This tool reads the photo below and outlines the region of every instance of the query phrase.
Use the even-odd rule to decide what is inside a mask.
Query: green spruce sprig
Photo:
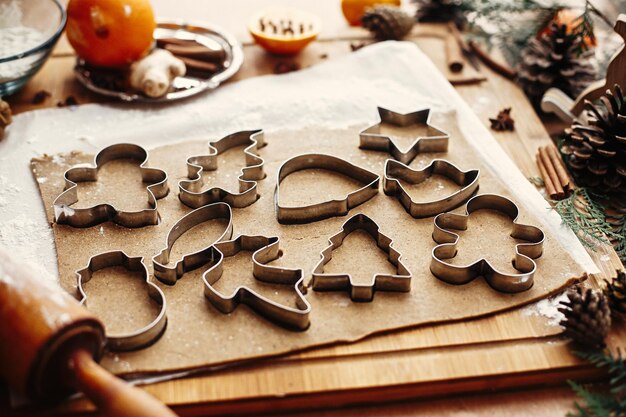
[[[576,413],[568,413],[568,417],[626,417],[626,362],[619,350],[615,355],[606,349],[605,351],[581,352],[573,352],[579,357],[590,362],[596,367],[606,369],[608,376],[608,391],[603,392],[591,391],[582,385],[572,381],[568,381],[569,384],[583,402],[575,402]]]
[[[558,201],[552,201],[554,209],[561,217],[562,222],[568,226],[579,238],[582,244],[590,249],[595,250],[595,243],[610,243],[610,239],[620,239],[619,235],[614,232],[612,226],[607,221],[605,211],[605,207],[600,201],[600,196],[585,188],[576,188],[570,196],[565,199]]]

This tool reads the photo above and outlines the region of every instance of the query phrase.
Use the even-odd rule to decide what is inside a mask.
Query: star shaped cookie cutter
[[[433,240],[439,244],[432,249],[431,271],[437,278],[448,283],[460,285],[467,283],[482,275],[491,287],[501,292],[514,293],[525,291],[532,287],[537,266],[533,259],[539,258],[542,254],[545,237],[542,230],[534,226],[516,223],[519,213],[518,206],[506,197],[494,194],[483,194],[472,197],[467,203],[465,214],[445,213],[441,214],[434,218]],[[502,272],[494,268],[486,258],[482,258],[468,265],[454,265],[444,261],[456,256],[458,240],[460,236],[448,230],[466,230],[470,214],[481,209],[496,210],[508,216],[512,221],[513,226],[510,236],[515,239],[525,240],[530,243],[520,243],[516,245],[513,267],[521,273],[516,274]]]
[[[142,147],[135,144],[121,143],[109,146],[99,151],[95,158],[94,166],[80,166],[72,167],[64,173],[65,189],[53,202],[55,223],[60,224],[67,224],[73,227],[90,227],[107,221],[111,221],[128,228],[134,228],[158,224],[160,219],[157,209],[157,200],[166,196],[169,191],[166,172],[159,169],[146,167],[148,159],[148,152]],[[74,208],[70,207],[78,201],[78,182],[97,181],[99,171],[102,165],[116,159],[132,159],[140,162],[139,166],[143,182],[152,184],[147,187],[149,209],[131,212],[121,211],[109,204],[101,204],[86,208]]]
[[[257,153],[259,149],[265,146],[263,130],[252,130],[248,131],[240,131],[226,136],[216,141],[209,142],[209,154],[193,156],[187,159],[188,175],[188,180],[179,181],[179,198],[186,205],[192,208],[198,208],[211,203],[220,202],[228,203],[232,208],[241,208],[246,207],[256,202],[259,197],[257,191],[257,181],[264,179],[265,175],[263,168],[264,160]],[[234,193],[218,187],[213,187],[203,191],[205,184],[202,178],[202,171],[213,171],[218,169],[218,156],[227,150],[241,145],[249,145],[244,149],[245,161],[246,166],[241,170],[241,174],[238,178],[239,184],[239,193]]]
[[[90,258],[86,267],[76,272],[78,290],[81,297],[80,304],[87,305],[88,298],[82,285],[92,278],[94,273],[102,269],[117,266],[121,266],[131,272],[140,272],[148,287],[148,295],[161,307],[158,315],[152,322],[137,330],[127,333],[116,335],[107,334],[107,346],[112,350],[121,351],[136,350],[150,345],[158,340],[164,332],[167,324],[165,295],[160,288],[149,280],[149,273],[142,257],[129,257],[124,251],[111,251],[98,254]]]
[[[380,122],[367,128],[360,132],[360,148],[364,149],[387,152],[395,159],[405,164],[409,164],[420,153],[446,152],[448,149],[449,135],[445,132],[431,125],[430,124],[430,109],[424,109],[405,114],[398,113],[378,106],[378,111],[380,118]],[[426,126],[427,134],[423,136],[417,136],[408,151],[404,152],[399,149],[395,143],[392,137],[381,133],[380,128],[383,123],[389,124],[399,127],[408,127],[416,125]]]
[[[453,209],[466,202],[478,190],[480,170],[462,171],[447,160],[435,159],[427,166],[419,170],[415,170],[400,162],[389,159],[385,163],[383,182],[383,189],[385,194],[396,197],[409,214],[415,218],[421,218],[433,216]],[[401,183],[403,181],[413,185],[420,184],[434,175],[445,176],[463,188],[448,196],[433,201],[423,202],[414,201]]]
[[[313,270],[311,287],[316,291],[349,291],[351,299],[355,301],[367,302],[372,301],[376,290],[383,291],[410,292],[412,275],[401,261],[401,254],[392,247],[393,241],[379,231],[379,226],[370,218],[364,214],[360,213],[353,216],[343,224],[341,231],[329,238],[329,245],[320,253],[321,259]],[[376,242],[378,247],[388,254],[388,259],[397,269],[397,274],[377,274],[373,276],[371,282],[364,284],[355,283],[350,274],[329,274],[323,272],[324,267],[332,258],[332,251],[340,246],[348,235],[358,229],[366,231]]]
[[[343,159],[331,155],[321,154],[303,154],[292,158],[284,162],[278,170],[275,192],[275,202],[277,221],[282,224],[307,223],[321,220],[336,216],[344,216],[353,208],[369,200],[377,194],[380,180],[379,176],[363,168],[357,166]],[[281,206],[279,202],[281,182],[289,175],[297,171],[307,169],[323,169],[337,172],[365,184],[360,188],[348,194],[344,199],[332,200],[305,206],[292,207],[288,206]]]
[[[166,247],[158,254],[152,258],[154,273],[155,277],[164,284],[173,285],[186,273],[214,261],[214,253],[211,248],[214,243],[227,239],[231,239],[233,232],[232,211],[230,205],[220,202],[204,206],[190,212],[180,219],[169,231],[166,241]],[[192,253],[186,254],[173,265],[169,265],[171,251],[176,241],[194,227],[211,220],[222,219],[227,220],[227,225],[224,231],[216,242],[212,242],[205,247]]]
[[[214,261],[212,265],[203,275],[203,280],[205,287],[204,293],[209,302],[222,313],[227,314],[233,312],[239,304],[245,304],[262,316],[286,328],[296,330],[306,330],[310,325],[309,317],[311,306],[304,296],[306,289],[302,270],[271,266],[265,264],[277,259],[281,256],[278,237],[272,237],[240,235],[236,239],[217,243],[212,247],[214,251]],[[274,284],[293,285],[296,291],[296,308],[283,305],[267,298],[246,286],[239,286],[229,295],[223,295],[212,286],[221,278],[223,271],[223,261],[224,257],[234,256],[241,251],[254,251],[252,256],[254,277],[260,281]]]

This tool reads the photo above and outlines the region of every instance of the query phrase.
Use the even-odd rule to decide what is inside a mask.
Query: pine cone
[[[383,40],[400,40],[410,32],[414,23],[413,18],[398,7],[386,5],[373,7],[366,11],[362,18],[362,26],[372,32],[376,38]]]
[[[3,137],[5,128],[11,123],[12,119],[12,113],[9,104],[4,101],[0,97],[0,140]]]
[[[607,298],[612,312],[617,313],[626,314],[626,271],[617,271],[617,276],[613,278],[610,282],[606,280],[605,281],[607,285],[604,290],[604,292]]]
[[[448,22],[452,21],[456,23],[458,27],[463,27],[466,21],[463,11],[463,4],[462,0],[414,0],[413,3],[415,3],[417,7],[416,18],[418,22]]]
[[[568,300],[560,303],[563,307],[557,309],[566,316],[559,324],[564,327],[564,334],[575,342],[591,348],[599,348],[604,346],[604,340],[608,333],[611,325],[611,313],[607,298],[602,292],[577,286],[577,287],[567,292]]]
[[[543,95],[548,88],[555,87],[560,89],[571,97],[574,98],[596,78],[597,73],[594,50],[586,49],[583,44],[584,40],[580,36],[567,33],[567,28],[565,24],[552,23],[549,30],[538,37],[531,39],[528,44],[521,52],[521,62],[518,69],[518,78],[519,82],[533,103],[538,105]]]
[[[565,130],[566,138],[560,151],[567,156],[566,161],[578,184],[592,188],[605,193],[616,194],[626,192],[626,101],[619,85],[615,85],[614,90],[608,90],[600,100],[601,104],[595,105],[586,101],[585,121],[575,120],[571,127]]]

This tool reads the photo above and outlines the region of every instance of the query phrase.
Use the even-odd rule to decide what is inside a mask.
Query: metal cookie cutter
[[[221,312],[226,314],[233,312],[240,303],[245,304],[261,315],[278,324],[291,329],[306,330],[310,325],[309,317],[311,306],[304,296],[306,289],[302,270],[270,266],[264,264],[279,258],[281,254],[278,237],[252,236],[240,235],[236,239],[217,243],[213,246],[215,260],[213,266],[206,271],[203,276],[205,287],[204,294],[211,304]],[[254,251],[252,256],[254,277],[260,281],[274,284],[293,285],[297,295],[295,308],[279,304],[244,286],[237,287],[232,294],[225,296],[214,289],[213,285],[221,278],[223,271],[223,258],[235,255],[241,251]]]
[[[425,109],[410,113],[404,114],[394,112],[378,106],[378,110],[381,121],[377,124],[367,128],[360,133],[360,148],[364,149],[382,151],[388,152],[393,158],[405,164],[409,164],[419,153],[436,152],[446,152],[448,149],[449,135],[445,132],[437,128],[430,125],[430,109]],[[384,123],[403,128],[419,125],[426,127],[426,134],[421,136],[417,136],[408,151],[404,152],[399,149],[391,136],[381,134],[381,124],[385,124]]]
[[[83,288],[83,284],[89,281],[96,271],[107,268],[117,266],[121,266],[129,271],[136,272],[141,272],[144,279],[148,286],[148,294],[155,302],[161,306],[160,312],[152,322],[140,329],[126,334],[116,335],[107,335],[107,345],[111,350],[124,351],[139,349],[147,346],[157,341],[165,330],[167,322],[166,309],[166,301],[165,296],[159,287],[149,280],[149,272],[143,261],[143,257],[130,257],[122,251],[112,251],[99,254],[91,257],[86,267],[76,272],[79,292],[82,297],[80,303],[86,306],[88,298]]]
[[[159,215],[157,209],[157,200],[166,196],[169,191],[166,171],[146,167],[148,153],[143,147],[134,144],[122,143],[109,146],[101,150],[95,157],[95,166],[91,167],[78,166],[71,168],[64,173],[65,189],[53,202],[55,222],[59,224],[67,224],[73,227],[90,227],[106,221],[112,221],[124,227],[133,228],[159,224]],[[132,212],[121,211],[109,204],[101,204],[87,208],[74,208],[70,207],[78,201],[78,182],[97,181],[98,173],[102,165],[116,159],[132,159],[140,162],[140,170],[143,182],[151,184],[147,188],[149,209]]]
[[[433,216],[450,210],[457,207],[465,202],[478,190],[479,170],[462,171],[450,162],[440,159],[435,159],[426,167],[420,170],[415,170],[400,162],[388,159],[385,164],[385,169],[383,179],[383,189],[385,194],[396,197],[411,216],[415,218],[421,218]],[[434,201],[424,202],[417,202],[413,200],[401,183],[401,180],[413,185],[421,183],[434,175],[445,176],[463,188],[446,197]]]
[[[226,219],[228,223],[226,228],[222,234],[217,240],[217,242],[221,241],[225,239],[231,239],[233,233],[232,212],[229,205],[225,203],[214,203],[202,207],[192,211],[180,219],[169,231],[166,241],[166,247],[157,255],[152,258],[155,277],[165,284],[174,285],[181,276],[185,273],[207,264],[214,260],[214,252],[211,246],[216,242],[212,242],[204,248],[193,253],[186,254],[173,265],[169,265],[171,251],[176,241],[183,235],[194,227],[202,223],[217,219]]]
[[[431,271],[437,278],[452,284],[465,284],[482,275],[491,287],[501,292],[514,293],[528,290],[533,284],[533,279],[537,264],[532,260],[541,256],[543,250],[544,234],[538,227],[516,223],[519,213],[517,205],[507,198],[493,194],[485,194],[472,197],[467,203],[465,214],[443,213],[434,218],[433,239],[439,244],[432,250]],[[512,220],[513,226],[510,236],[515,239],[521,239],[529,242],[516,245],[515,255],[513,266],[521,273],[512,274],[499,271],[492,266],[487,259],[482,258],[469,265],[460,266],[451,264],[444,261],[453,258],[457,251],[456,247],[460,236],[448,230],[466,230],[469,217],[473,212],[482,209],[497,210],[507,215]]]
[[[373,300],[375,290],[385,291],[410,292],[412,275],[401,261],[401,254],[392,247],[392,240],[380,232],[377,224],[366,215],[360,213],[353,216],[344,223],[340,232],[329,238],[329,245],[321,253],[321,259],[313,271],[312,288],[317,291],[338,291],[345,290],[349,291],[352,300],[368,302]],[[332,259],[332,251],[341,246],[345,238],[357,229],[366,231],[376,242],[378,246],[388,254],[388,259],[397,269],[397,274],[378,274],[372,277],[371,283],[363,284],[354,283],[350,274],[327,274],[323,273],[324,266]]]
[[[353,208],[367,201],[377,194],[380,178],[379,176],[338,157],[324,154],[303,154],[292,158],[283,163],[279,169],[275,194],[275,201],[276,213],[278,222],[283,224],[306,223],[321,220],[335,216],[344,216]],[[279,202],[280,194],[280,184],[287,176],[297,171],[308,169],[322,169],[334,171],[345,175],[365,184],[364,186],[348,194],[345,199],[328,201],[306,206],[293,207],[281,206]]]
[[[265,145],[262,129],[237,132],[224,137],[217,141],[209,142],[209,154],[194,156],[187,159],[188,173],[189,180],[179,181],[179,198],[186,205],[192,208],[197,208],[214,202],[225,202],[235,208],[241,208],[246,207],[256,202],[259,197],[257,191],[257,181],[266,178],[263,169],[264,160],[258,156],[257,151]],[[203,170],[213,171],[218,169],[218,156],[228,149],[248,144],[244,151],[246,166],[241,170],[241,174],[238,178],[239,182],[239,193],[233,193],[218,187],[210,188],[202,192],[202,188],[206,185],[202,179]]]

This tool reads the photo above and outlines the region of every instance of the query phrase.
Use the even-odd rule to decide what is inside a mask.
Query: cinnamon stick
[[[182,56],[190,57],[196,59],[210,61],[224,62],[225,54],[224,50],[211,49],[199,44],[182,45],[176,44],[165,44],[164,49],[179,57]]]
[[[453,72],[461,72],[464,66],[464,62],[463,55],[460,42],[460,34],[454,23],[450,22],[448,26],[449,33],[447,35],[445,40],[446,54],[446,58],[449,69]]]
[[[540,175],[544,181],[546,192],[550,197],[552,199],[557,198],[557,193],[553,183],[550,178],[538,152],[536,158],[537,164],[539,169]]]
[[[556,193],[556,197],[560,198],[564,197],[565,193],[559,179],[555,169],[551,161],[546,148],[539,147],[539,158],[543,164],[548,176],[554,187]]]
[[[193,70],[203,72],[215,73],[219,70],[220,66],[217,64],[187,57],[181,56],[177,57],[184,62],[188,70]]]
[[[548,153],[556,171],[558,177],[561,185],[566,192],[571,189],[570,179],[562,160],[558,154],[556,149],[551,146],[546,146]]]
[[[482,62],[494,71],[499,74],[511,80],[515,79],[517,75],[516,71],[504,64],[500,63],[496,61],[486,52],[481,48],[473,41],[469,41],[468,45],[476,56],[478,56]]]

